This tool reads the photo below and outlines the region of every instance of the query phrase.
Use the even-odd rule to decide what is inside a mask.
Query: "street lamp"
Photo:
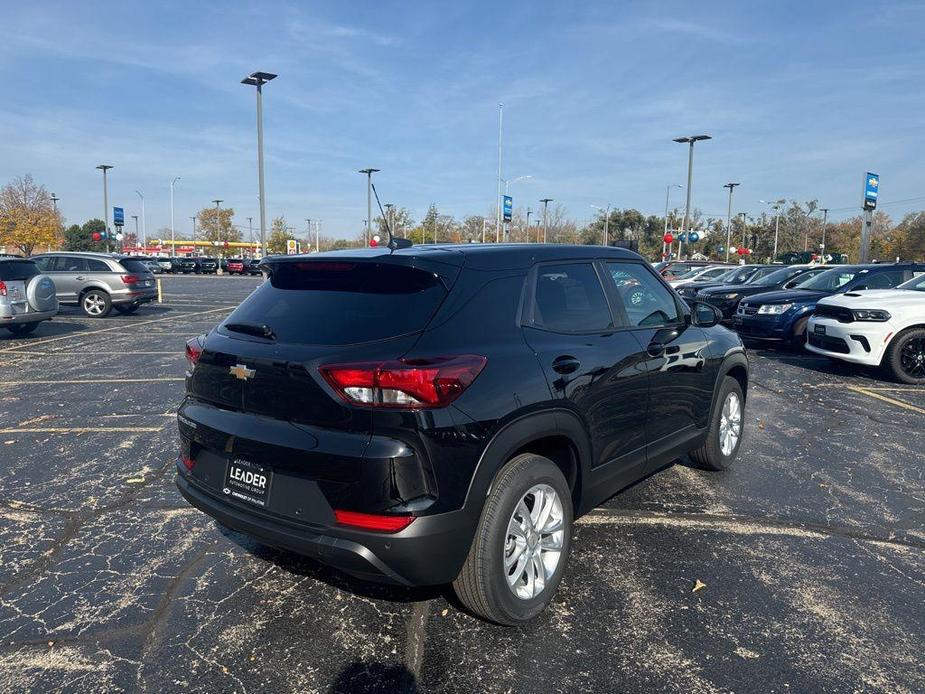
[[[214,203],[215,203],[217,209],[221,208],[220,207],[220,204],[224,201],[221,199],[215,199],[211,201]]]
[[[600,207],[596,205],[590,205],[591,207],[599,210],[605,212],[605,221],[603,239],[603,245],[607,247],[609,239],[609,219],[611,204],[607,204],[606,208]]]
[[[107,171],[115,167],[111,165],[100,164],[95,168],[102,170],[103,176],[104,206],[104,231],[106,236],[107,246],[107,253],[110,249],[109,218]]]
[[[191,219],[193,224],[192,227],[192,238],[195,242],[196,238],[196,223],[197,219],[196,215],[189,218]]]
[[[502,137],[503,115],[503,103],[499,103],[499,118],[498,141],[498,154],[497,197],[496,202],[497,206],[496,219],[496,243],[500,242],[500,237],[502,222],[502,214],[501,207],[502,203],[501,196],[502,174]]]
[[[685,213],[681,231],[681,239],[687,228],[690,216],[692,184],[693,150],[696,141],[713,139],[710,135],[704,134],[674,138],[673,141],[679,143],[689,143],[689,155]],[[681,259],[682,253],[682,242],[679,238],[679,259]]]
[[[146,231],[145,204],[144,196],[140,191],[136,190],[136,194],[138,195],[141,200],[141,223],[142,233],[143,245],[147,250]]]
[[[507,195],[509,191],[510,186],[519,181],[533,178],[532,175],[524,175],[511,179],[501,179],[504,183],[504,194]],[[505,227],[504,233],[505,241],[507,241],[508,233]],[[496,243],[498,240],[496,236],[496,238]]]
[[[727,230],[726,253],[726,262],[729,263],[731,236],[731,212],[733,195],[733,191],[735,187],[740,185],[740,183],[729,182],[722,187],[729,189],[729,194],[727,216]]]
[[[547,242],[548,226],[548,203],[554,200],[549,198],[545,198],[540,200],[541,203],[543,203],[543,242],[545,245]]]
[[[529,230],[530,218],[532,214],[532,209],[528,206],[526,214],[525,230],[526,232],[525,237],[525,241],[529,243]]]
[[[259,197],[261,257],[266,257],[266,225],[265,202],[264,169],[263,138],[262,93],[262,85],[276,78],[276,74],[258,71],[243,79],[240,83],[256,87],[257,101],[257,130]]]
[[[763,200],[758,201],[772,208],[775,212],[775,233],[773,251],[771,259],[772,264],[776,260],[778,248],[779,228],[779,214],[781,206],[784,201],[780,200],[774,202],[770,202]]]
[[[663,260],[666,259],[666,243],[664,239],[668,232],[668,216],[670,192],[672,188],[676,188],[683,189],[683,186],[679,184],[671,184],[666,187],[666,198],[663,239],[663,250],[662,254]],[[680,247],[680,238],[679,240],[679,249]],[[670,254],[670,249],[668,249],[668,253]]]
[[[823,264],[825,263],[825,240],[826,232],[827,214],[830,208],[820,208],[823,213],[822,228],[822,234],[820,248],[820,254]]]
[[[170,201],[171,223],[171,234],[172,256],[176,257],[175,232],[174,198],[174,190],[176,182],[181,179],[178,175],[170,182]]]
[[[51,199],[53,203],[53,206],[55,214],[57,214],[57,202],[61,199],[58,197],[53,193],[51,195]]]
[[[135,230],[136,244],[137,246],[139,235],[139,216],[137,215],[131,215],[132,219],[134,219],[135,223]]]
[[[384,206],[386,211],[386,217],[388,224],[388,229],[394,233],[396,231],[392,228],[393,226],[393,214],[394,204],[390,203],[386,203]]]
[[[367,168],[359,171],[359,173],[366,175],[368,184],[367,189],[367,214],[366,225],[367,227],[365,240],[367,245],[372,237],[371,216],[372,212],[371,203],[372,194],[371,177],[372,174],[381,170],[374,168]]]

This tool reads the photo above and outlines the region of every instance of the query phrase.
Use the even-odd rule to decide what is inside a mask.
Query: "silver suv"
[[[0,327],[4,327],[15,335],[23,335],[33,332],[40,322],[51,319],[58,311],[55,285],[49,277],[41,274],[37,264],[28,259],[0,257]]]
[[[124,314],[133,313],[141,305],[155,300],[157,296],[155,277],[143,261],[131,257],[98,253],[54,252],[38,255],[32,258],[41,270],[50,276],[56,287],[58,301],[63,304],[77,304],[89,317],[103,317],[109,314],[112,308]]]

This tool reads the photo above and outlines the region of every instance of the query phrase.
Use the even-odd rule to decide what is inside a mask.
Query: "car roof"
[[[391,251],[386,247],[348,249],[311,254],[268,256],[265,260],[272,262],[326,258],[342,258],[349,257],[367,260],[384,259],[392,256],[409,260],[420,259],[479,269],[500,269],[528,267],[538,262],[563,261],[582,259],[605,259],[645,261],[637,254],[624,248],[586,245],[503,243],[499,244],[422,244]]]
[[[33,257],[45,256],[66,255],[88,257],[104,259],[117,259],[120,257],[130,257],[128,256],[117,256],[111,253],[76,251],[52,251],[44,253],[37,254]]]

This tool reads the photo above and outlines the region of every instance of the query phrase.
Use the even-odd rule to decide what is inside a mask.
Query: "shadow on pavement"
[[[377,662],[366,663],[358,661],[347,666],[341,671],[329,690],[330,694],[361,694],[401,692],[408,694],[416,694],[418,690],[415,675],[403,665],[388,665]]]

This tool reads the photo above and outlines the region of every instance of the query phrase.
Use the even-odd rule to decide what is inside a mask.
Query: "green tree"
[[[391,224],[393,234],[397,237],[402,237],[402,234],[414,227],[414,222],[408,209],[403,207],[397,208],[392,207]],[[373,223],[377,233],[382,240],[387,240],[388,236],[385,221],[381,216],[374,218]]]
[[[99,219],[90,219],[82,225],[73,224],[64,231],[64,236],[63,249],[70,251],[105,251],[105,240],[94,241],[92,235],[96,233],[102,234],[105,230],[105,223]]]
[[[234,208],[224,208],[210,207],[201,210],[197,215],[200,239],[214,243],[236,242],[242,240],[241,232],[233,225]],[[223,249],[219,253],[223,255],[234,255],[234,253]]]
[[[271,230],[267,237],[267,248],[268,254],[285,254],[287,250],[287,240],[295,238],[290,233],[284,217],[280,216],[273,219],[272,223]]]

